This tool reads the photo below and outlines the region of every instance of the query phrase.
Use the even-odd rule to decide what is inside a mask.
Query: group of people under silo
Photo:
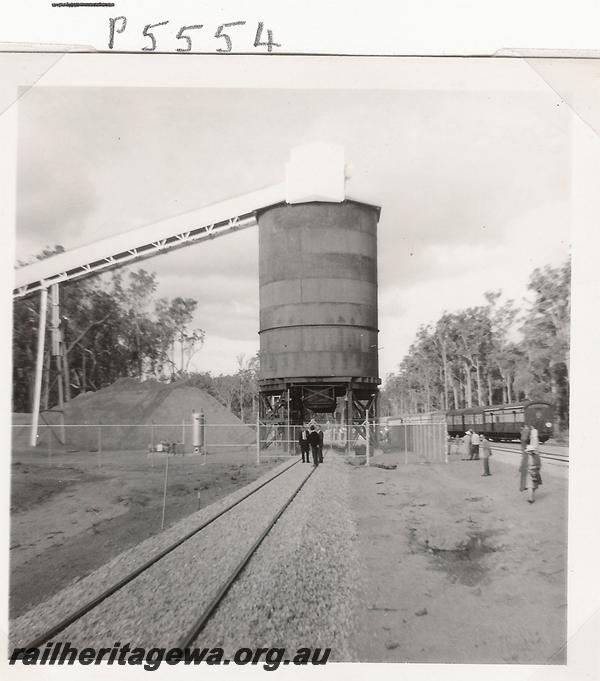
[[[299,433],[298,440],[302,457],[302,462],[310,463],[310,455],[312,452],[313,465],[317,466],[323,462],[323,452],[324,434],[319,425],[312,423],[309,426],[304,425]]]
[[[537,450],[539,446],[539,437],[537,429],[533,426],[524,423],[520,433],[521,449],[521,460],[519,468],[520,477],[519,492],[528,491],[527,501],[531,504],[535,502],[535,491],[542,482],[540,471],[541,467],[541,459]],[[482,476],[486,477],[491,475],[489,464],[489,459],[492,453],[490,441],[486,438],[485,434],[481,434],[468,430],[462,439],[468,453],[468,460],[482,460],[483,470]]]

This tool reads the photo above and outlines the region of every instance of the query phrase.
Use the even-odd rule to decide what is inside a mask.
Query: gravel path
[[[563,662],[566,637],[567,481],[544,475],[544,484],[538,490],[532,506],[518,490],[519,476],[516,464],[501,463],[494,453],[491,463],[492,477],[481,477],[482,462],[453,461],[447,465],[405,465],[391,454],[376,458],[371,467],[353,468],[351,478],[352,508],[358,535],[355,545],[362,563],[357,577],[361,582],[360,628],[354,640],[354,648],[362,662],[489,664],[559,664]],[[395,471],[375,467],[378,463],[399,464]]]
[[[349,512],[349,468],[335,453],[328,453],[324,463],[309,480],[267,537],[199,637],[197,645],[222,646],[228,655],[242,646],[260,647],[277,646],[292,650],[302,647],[332,648],[330,661],[353,661],[348,642],[355,625],[353,617],[358,597],[356,591],[357,560],[354,548],[355,528]]]
[[[295,464],[297,459],[284,462],[248,485],[223,498],[180,521],[160,534],[144,541],[119,555],[81,580],[64,589],[43,603],[36,606],[18,618],[10,622],[10,647],[19,647],[25,645],[82,604],[96,597],[109,587],[171,544],[184,536],[198,526],[214,517],[228,506],[278,473]],[[66,640],[61,633],[61,640]]]
[[[188,540],[92,611],[66,629],[60,636],[78,646],[110,647],[116,641],[129,641],[141,647],[175,647],[217,592],[223,581],[232,571],[276,513],[309,473],[308,467],[295,466],[290,470],[228,513]]]

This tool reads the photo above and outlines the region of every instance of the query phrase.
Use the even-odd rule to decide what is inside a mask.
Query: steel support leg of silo
[[[346,454],[350,454],[352,444],[353,436],[353,392],[350,384],[347,389],[346,400],[347,409],[346,410],[346,426],[347,430],[346,435]]]

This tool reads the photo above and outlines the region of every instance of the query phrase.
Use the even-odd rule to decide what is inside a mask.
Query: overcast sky
[[[406,88],[401,79],[387,90],[142,88],[35,88],[21,98],[19,106],[17,207],[17,258],[37,253],[46,245],[61,244],[67,249],[281,181],[291,146],[317,140],[343,144],[352,170],[349,186],[382,208],[379,234],[380,377],[396,369],[420,324],[433,323],[444,312],[484,303],[485,290],[499,289],[521,302],[531,270],[546,263],[558,265],[568,257],[570,244],[570,109],[549,87],[540,87],[530,70],[506,61],[494,63],[480,83],[469,82],[463,91]],[[253,355],[258,349],[258,241],[256,227],[143,262],[140,266],[158,273],[161,296],[189,296],[200,300],[195,325],[206,330],[206,344],[195,360],[195,369],[216,373],[236,371],[236,354]]]

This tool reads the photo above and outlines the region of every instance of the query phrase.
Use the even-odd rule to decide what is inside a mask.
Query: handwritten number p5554
[[[218,40],[218,47],[214,48],[214,43],[205,46],[204,51],[214,50],[218,53],[231,53],[233,49],[233,42],[230,29],[243,26],[248,22],[240,20],[226,23],[218,26],[214,35],[214,39]],[[149,23],[143,28],[142,36],[151,42],[141,47],[141,51],[150,52],[157,50],[160,42],[164,41],[164,32],[156,34],[154,30],[170,23],[169,19],[155,23]],[[109,18],[108,50],[113,50],[116,36],[122,34],[131,32],[126,16],[118,16]],[[176,47],[175,52],[191,52],[193,47],[190,32],[204,28],[204,24],[193,24],[180,27],[175,36],[176,41],[185,41],[186,46]],[[281,47],[280,43],[274,42],[272,30],[266,29],[267,41],[263,40],[265,30],[263,22],[258,22],[253,46],[256,48],[261,47],[266,47],[268,52],[272,52],[274,47]],[[172,42],[165,51],[173,51]],[[241,34],[238,40],[242,41],[245,34]]]

